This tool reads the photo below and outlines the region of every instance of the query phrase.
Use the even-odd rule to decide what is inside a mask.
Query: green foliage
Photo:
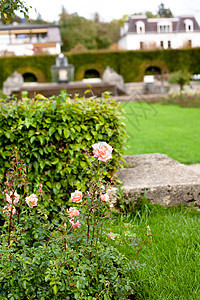
[[[147,17],[148,18],[156,18],[159,16],[157,14],[153,14],[151,11],[146,11],[145,14]]]
[[[28,180],[33,183],[38,184],[40,181],[44,186],[45,191],[54,199],[58,202],[62,199],[67,201],[69,194],[72,189],[85,189],[87,184],[86,171],[90,165],[87,154],[86,149],[91,153],[91,145],[100,141],[105,141],[114,147],[113,155],[113,159],[108,165],[108,170],[104,172],[104,176],[110,181],[114,180],[114,176],[120,165],[122,158],[125,135],[125,130],[120,118],[120,106],[105,93],[101,100],[94,97],[88,99],[80,98],[71,99],[64,91],[61,91],[61,95],[52,99],[47,99],[38,95],[35,100],[28,99],[24,92],[24,98],[16,102],[14,101],[7,104],[1,103],[0,122],[0,155],[1,173],[4,177],[10,165],[8,159],[11,155],[14,145],[23,153],[26,163],[30,166],[31,170],[28,174]]]
[[[67,23],[63,23],[61,26],[61,34],[63,42],[62,50],[64,51],[68,51],[73,48],[78,44],[82,44],[85,48],[90,49],[96,49],[95,34],[96,34],[95,29],[93,25],[93,22],[77,15],[75,15],[70,17]]]
[[[100,70],[101,77],[103,72],[108,65],[123,76],[125,82],[139,81],[143,81],[143,78],[145,71],[149,66],[149,64],[160,67],[162,72],[166,71],[166,69],[171,73],[184,68],[185,71],[192,74],[199,73],[198,67],[200,63],[200,48],[193,49],[174,49],[150,51],[98,51],[79,53],[64,53],[67,55],[69,63],[74,65],[75,69],[75,80],[82,80],[84,76],[84,72],[90,68]],[[51,82],[51,66],[55,64],[56,55],[36,55],[38,56],[20,57],[0,57],[0,68],[5,71],[0,73],[0,85],[2,86],[4,81],[16,70],[23,74],[28,72],[34,74],[39,82],[44,81]],[[41,78],[41,73],[43,77]]]
[[[98,22],[94,23],[94,24],[96,31],[96,35],[95,40],[96,38],[97,49],[105,49],[112,45],[112,44],[117,42],[120,36],[120,29],[119,22],[115,20],[109,23]]]
[[[89,258],[90,253],[81,248],[79,251],[73,250],[66,250],[60,245],[56,244],[56,241],[51,241],[48,246],[44,245],[30,248],[24,247],[23,253],[14,253],[15,248],[11,246],[10,251],[6,251],[1,255],[4,262],[4,267],[0,272],[1,276],[0,283],[1,288],[0,297],[10,297],[5,299],[31,299],[86,299],[119,299],[127,299],[128,293],[133,291],[133,284],[128,274],[134,267],[113,246],[105,245],[98,246],[98,261],[95,257]],[[1,246],[0,250],[1,254],[5,248]],[[10,255],[11,250],[13,253]]]
[[[200,48],[195,48],[191,49],[174,49],[150,51],[96,51],[80,53],[64,53],[67,55],[69,63],[74,65],[75,69],[75,80],[82,80],[84,76],[84,72],[89,69],[95,69],[100,70],[100,74],[101,76],[106,67],[109,66],[122,75],[125,82],[139,81],[143,81],[143,77],[147,68],[152,65],[155,66],[160,67],[162,72],[166,72],[166,69],[171,73],[178,70],[182,70],[183,66],[185,71],[192,74],[199,74],[200,56]],[[28,72],[34,74],[39,82],[44,81],[51,82],[51,74],[50,70],[52,65],[55,65],[56,56],[50,55],[36,55],[38,56],[24,57],[0,57],[0,68],[5,71],[0,73],[0,85],[2,86],[4,81],[16,70],[23,74]],[[102,39],[99,43],[104,43]],[[40,72],[43,76],[41,79]]]
[[[80,190],[78,199],[75,195],[71,197],[71,206],[69,210],[63,205],[54,220],[50,223],[48,219],[48,211],[41,206],[42,198],[39,199],[34,207],[29,207],[26,196],[29,192],[28,188],[24,194],[20,193],[17,202],[12,196],[14,192],[21,191],[21,187],[26,180],[26,175],[23,171],[26,166],[23,161],[17,155],[18,159],[12,158],[12,169],[7,174],[6,181],[2,182],[1,195],[1,200],[8,201],[13,208],[8,211],[8,202],[4,209],[8,212],[7,216],[1,211],[4,222],[0,229],[0,295],[1,299],[46,299],[126,299],[128,295],[133,293],[133,283],[130,276],[138,264],[134,259],[129,260],[117,250],[120,244],[120,236],[116,236],[108,230],[111,221],[109,205],[100,197],[106,193],[106,188],[104,184],[103,173],[107,165],[90,156],[91,166],[89,183],[89,188],[80,195]],[[77,212],[70,215],[71,208]]]
[[[177,105],[183,107],[196,107],[200,108],[200,94],[198,91],[194,90],[190,89],[192,90],[177,92],[171,93],[166,96],[160,100],[162,104],[167,105]]]
[[[189,84],[190,83],[191,75],[190,73],[179,70],[180,71],[175,72],[170,74],[169,83],[174,84],[179,84],[180,88],[180,91],[182,91],[184,87],[185,84]]]
[[[137,200],[138,201],[133,201],[133,199],[127,200],[124,196],[121,190],[121,187],[118,187],[117,192],[117,198],[118,206],[121,212],[127,214],[127,215],[130,214],[140,219],[147,218],[151,212],[152,208],[153,210],[153,205],[147,200],[145,194],[140,196]]]
[[[13,18],[15,15],[16,11],[18,11],[23,14],[25,18],[28,18],[29,6],[28,8],[26,4],[24,1],[18,0],[12,0],[14,1],[6,0],[1,0],[0,3],[0,5],[1,19],[6,23],[13,19]]]
[[[117,21],[113,21],[109,23],[100,22],[97,14],[94,21],[81,17],[76,14],[71,14],[73,15],[68,14],[64,7],[63,7],[60,15],[59,24],[61,27],[61,34],[63,42],[62,51],[68,51],[72,49],[77,45],[80,44],[87,49],[105,49],[109,47],[112,43],[117,42],[120,34],[120,23]]]
[[[169,18],[173,17],[173,15],[170,9],[169,8],[165,8],[164,4],[162,3],[161,3],[158,8],[158,12],[157,12],[159,17],[164,18]]]
[[[4,81],[16,70],[22,73],[23,74],[28,72],[29,73],[33,73],[36,77],[39,82],[43,81],[51,82],[51,74],[50,67],[55,64],[55,62],[56,56],[51,55],[47,55],[41,56],[37,56],[15,57],[0,57],[0,68],[4,70],[5,71],[0,73],[0,85],[2,86]],[[42,74],[42,78],[40,78],[40,74]]]

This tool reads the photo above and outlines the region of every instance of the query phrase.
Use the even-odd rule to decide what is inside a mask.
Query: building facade
[[[60,30],[59,26],[54,25],[38,24],[22,24],[14,23],[7,25],[0,25],[0,56],[11,55],[15,55],[19,56],[22,55],[45,54],[51,54],[56,55],[61,53],[61,39]]]
[[[136,15],[130,18],[129,22],[124,24],[123,28],[121,28],[121,34],[120,38],[118,42],[120,48],[125,50],[129,50],[162,49],[166,49],[170,48],[175,49],[183,48],[200,47],[200,28],[196,20],[193,16],[185,16],[170,18],[148,18],[144,15]]]

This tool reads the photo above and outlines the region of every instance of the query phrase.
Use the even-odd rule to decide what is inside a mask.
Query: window
[[[160,43],[161,48],[165,47],[164,46],[164,44],[162,40]]]
[[[19,39],[25,39],[29,36],[26,34],[16,34],[16,38]]]
[[[193,21],[189,19],[185,19],[187,20],[184,20],[185,27],[185,31],[188,32],[193,32],[194,28],[193,25]]]
[[[142,42],[140,42],[140,49],[143,49],[144,47],[144,43]]]
[[[161,21],[157,23],[157,32],[162,33],[167,33],[172,32],[172,23],[169,21]]]
[[[192,41],[190,40],[188,40],[188,47],[190,47],[191,49],[192,45]]]
[[[145,33],[145,25],[143,21],[137,21],[136,24],[136,29],[137,33]]]
[[[171,48],[171,41],[168,41],[168,48]]]
[[[165,33],[170,32],[170,26],[168,25],[161,25],[160,28],[160,33]]]

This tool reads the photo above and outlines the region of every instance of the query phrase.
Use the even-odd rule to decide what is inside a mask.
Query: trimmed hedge
[[[174,72],[179,70],[183,70],[192,74],[196,73],[200,73],[200,48],[193,48],[189,49],[172,49],[148,51],[96,51],[72,54],[73,53],[66,53],[70,64],[73,64],[75,68],[75,80],[81,80],[83,77],[86,70],[91,69],[97,70],[101,76],[107,65],[123,76],[125,82],[142,81],[145,70],[150,66],[156,66],[160,68],[162,72],[168,71],[169,72]],[[39,82],[44,81],[51,82],[51,73],[50,69],[52,65],[55,65],[55,60],[56,56],[50,55],[39,55],[41,56],[21,57],[1,57],[0,60],[0,80],[0,84],[2,87],[4,81],[16,70],[23,74],[26,72],[33,73],[37,78]]]
[[[50,69],[51,65],[55,65],[55,62],[56,56],[50,55],[42,55],[41,56],[37,56],[15,57],[0,57],[0,85],[3,86],[3,82],[15,71],[17,71],[23,74],[27,72],[29,73],[33,73],[40,82],[43,81],[51,82],[51,74]],[[40,80],[40,75],[42,72],[42,80]]]
[[[61,200],[67,201],[71,192],[75,190],[86,190],[87,176],[87,168],[90,167],[86,149],[92,154],[92,144],[102,141],[106,142],[114,148],[113,153],[113,158],[107,165],[109,169],[102,174],[109,180],[116,173],[122,161],[123,148],[125,136],[125,129],[120,120],[120,106],[114,100],[110,100],[107,92],[100,100],[93,97],[88,99],[82,98],[76,98],[72,101],[65,91],[61,91],[61,95],[53,99],[46,99],[42,102],[38,100],[24,98],[18,102],[14,102],[7,104],[1,104],[0,119],[0,175],[3,177],[10,166],[9,159],[15,146],[21,151],[26,162],[30,167],[28,174],[28,180],[35,186],[41,182],[47,194],[51,194],[51,198],[56,200],[57,204]]]

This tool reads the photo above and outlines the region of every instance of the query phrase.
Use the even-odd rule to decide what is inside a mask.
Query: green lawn
[[[135,290],[137,295],[136,299],[167,300],[196,300],[200,299],[200,213],[187,208],[162,208],[158,206],[154,206],[149,216],[145,216],[145,212],[139,212],[139,217],[133,215],[128,217],[120,214],[115,220],[111,228],[113,232],[121,234],[124,230],[129,231],[136,235],[141,241],[145,239],[145,234],[147,231],[147,225],[149,225],[153,234],[152,241],[143,247],[137,258],[144,266],[138,270],[133,271],[133,280],[135,283]],[[127,238],[125,235],[119,249],[123,253],[132,260],[135,256],[135,249],[127,246]]]
[[[127,142],[127,147],[125,154],[131,154],[158,153],[163,153],[176,160],[185,164],[200,163],[200,108],[184,108],[174,105],[150,104],[143,102],[130,102],[121,104],[124,110],[125,119],[122,121],[127,124],[127,129],[129,136]]]

